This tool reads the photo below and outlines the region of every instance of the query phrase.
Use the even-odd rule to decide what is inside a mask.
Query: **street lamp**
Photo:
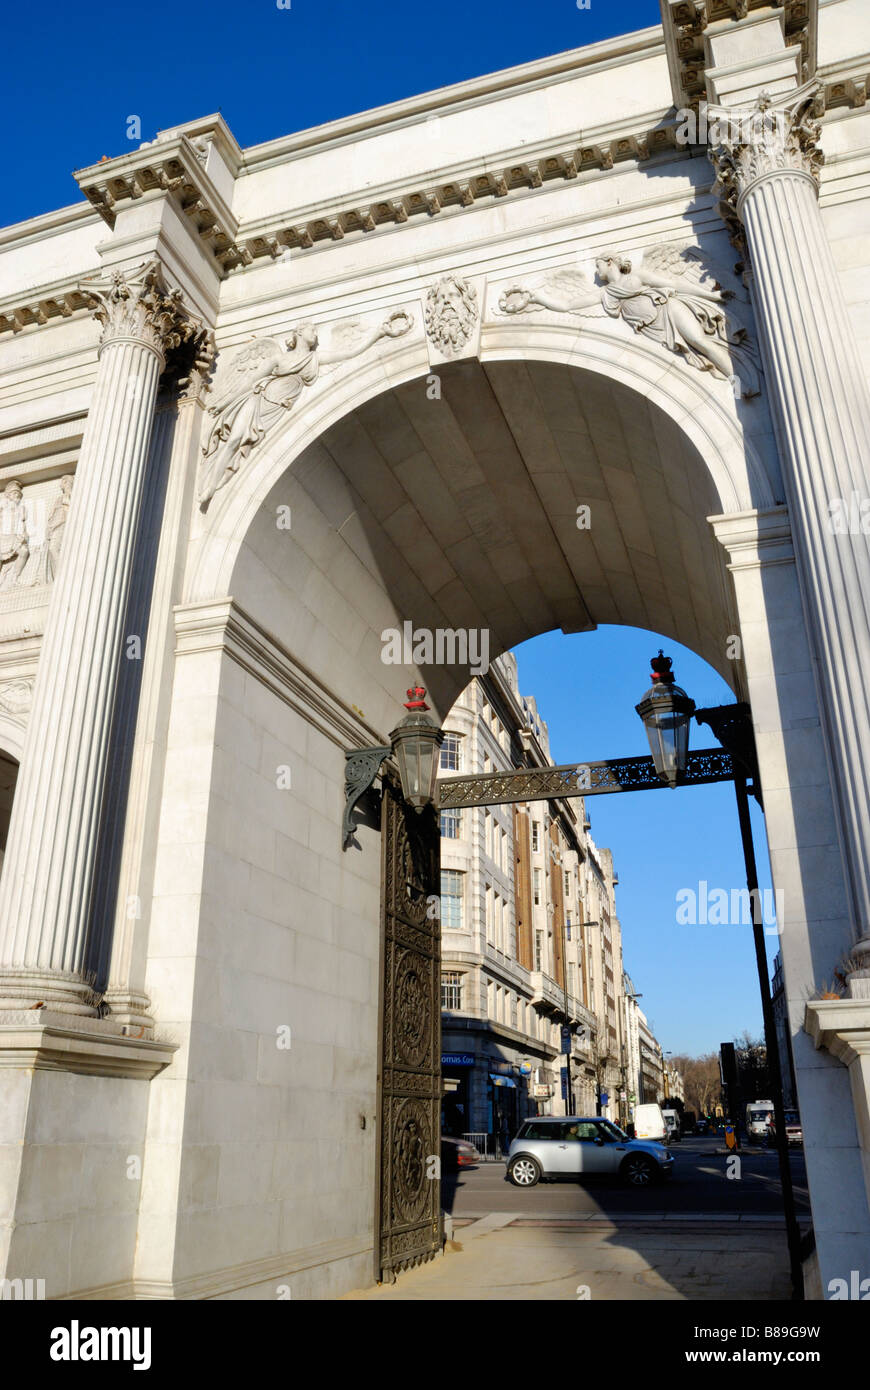
[[[652,676],[654,683],[635,708],[645,727],[657,776],[672,788],[676,787],[687,767],[689,724],[696,705],[679,686],[675,686],[671,660],[660,652],[652,661]]]
[[[404,798],[419,815],[426,806],[434,803],[438,771],[438,753],[445,736],[444,730],[437,726],[427,712],[429,708],[425,701],[426,690],[420,685],[407,690],[408,699],[404,707],[410,712],[390,734],[392,750],[396,758]]]
[[[446,734],[428,715],[424,687],[417,685],[408,689],[405,707],[410,713],[390,732],[390,744],[351,749],[345,752],[345,807],[342,825],[342,849],[346,850],[355,842],[354,836],[357,825],[354,815],[356,808],[368,795],[385,759],[394,756],[398,766],[403,798],[418,814],[436,802],[439,763],[438,752]],[[369,819],[367,823],[379,824]]]

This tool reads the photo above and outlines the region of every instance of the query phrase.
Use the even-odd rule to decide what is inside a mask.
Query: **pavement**
[[[774,1151],[740,1152],[738,1165],[727,1152],[720,1152],[716,1139],[703,1137],[673,1147],[674,1172],[665,1184],[638,1190],[604,1177],[587,1177],[581,1182],[541,1183],[532,1189],[519,1190],[507,1181],[504,1163],[483,1163],[454,1175],[446,1175],[442,1183],[441,1204],[455,1219],[467,1217],[478,1218],[495,1211],[522,1213],[526,1215],[579,1217],[584,1214],[607,1216],[615,1221],[650,1212],[726,1214],[738,1218],[751,1213],[781,1218],[782,1198],[777,1157]],[[795,1150],[789,1157],[799,1218],[809,1225],[809,1208],[803,1154]]]
[[[615,1222],[601,1217],[537,1219],[499,1211],[465,1225],[456,1224],[442,1256],[400,1276],[395,1283],[346,1294],[349,1300],[392,1301],[630,1300],[766,1301],[790,1298],[791,1289],[783,1223],[755,1215],[735,1218],[721,1215],[717,1221],[704,1214],[647,1213],[644,1219]]]
[[[444,1254],[400,1277],[394,1285],[363,1289],[346,1296],[358,1300],[441,1301],[564,1300],[632,1300],[767,1301],[790,1298],[791,1289],[776,1155],[766,1150],[742,1151],[739,1177],[735,1177],[716,1136],[699,1137],[676,1147],[673,1178],[647,1189],[635,1189],[604,1179],[539,1184],[533,1189],[518,1189],[506,1181],[504,1164],[481,1164],[442,1181],[446,1242]],[[802,1154],[794,1154],[791,1163],[801,1225],[810,1225]]]

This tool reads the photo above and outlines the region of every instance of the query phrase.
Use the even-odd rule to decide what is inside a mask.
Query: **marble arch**
[[[582,334],[567,326],[530,322],[502,324],[488,323],[484,328],[478,359],[482,363],[506,361],[551,362],[584,370],[625,385],[670,417],[694,444],[710,473],[722,513],[773,507],[781,501],[782,488],[775,452],[770,449],[770,421],[765,410],[744,411],[746,426],[729,393],[677,360],[670,360],[644,341],[631,341],[609,324],[584,328]],[[234,563],[247,528],[259,506],[294,459],[337,421],[382,392],[428,376],[433,370],[422,342],[398,343],[388,357],[361,369],[350,365],[330,380],[330,388],[303,413],[289,416],[285,426],[255,453],[234,487],[216,495],[193,546],[185,593],[190,602],[229,592]],[[753,426],[761,438],[753,439]]]
[[[868,33],[865,0],[692,0],[663,0],[661,25],[243,150],[220,116],[203,116],[76,174],[82,201],[0,233],[0,664],[11,713],[1,729],[20,761],[0,890],[0,1275],[47,1278],[49,1298],[269,1298],[289,1283],[295,1298],[335,1296],[371,1278],[380,870],[374,830],[353,856],[339,851],[344,749],[384,740],[409,673],[381,662],[375,635],[405,608],[492,627],[501,646],[548,628],[633,620],[674,632],[728,674],[752,707],[775,886],[784,888],[783,967],[803,1123],[816,1252],[806,1274],[814,1297],[870,1260],[870,966],[870,590],[867,534],[829,526],[832,505],[869,494]],[[574,509],[591,498],[605,523],[578,544]],[[703,100],[714,117],[712,145],[684,143]],[[464,679],[450,670],[427,681],[443,709]],[[269,510],[290,494],[294,530],[280,534]],[[741,635],[740,668],[725,664],[723,637]],[[818,998],[841,966],[842,998]],[[131,658],[142,661],[139,681],[118,676]],[[424,399],[429,378],[441,379],[441,402]],[[455,500],[476,477],[474,505]],[[435,462],[448,487],[430,488]]]

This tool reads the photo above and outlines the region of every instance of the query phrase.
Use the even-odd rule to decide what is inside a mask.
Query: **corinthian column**
[[[814,657],[854,928],[858,939],[870,936],[870,538],[857,520],[867,510],[858,504],[870,495],[870,394],[818,205],[819,125],[810,115],[815,92],[807,87],[776,104],[763,92],[750,111],[709,107],[711,158],[716,168],[720,207],[737,238],[744,235],[771,402],[777,422],[785,486],[805,612]]]
[[[96,382],[80,454],[58,576],[55,581],[14,800],[0,890],[0,1009],[20,1009],[37,1004],[76,1015],[94,1013],[91,988],[102,964],[92,958],[90,914],[104,790],[112,772],[109,761],[113,708],[121,661],[125,661],[125,621],[134,549],[157,386],[167,353],[197,328],[184,313],[179,291],[167,292],[161,282],[156,260],[82,285],[103,325]]]

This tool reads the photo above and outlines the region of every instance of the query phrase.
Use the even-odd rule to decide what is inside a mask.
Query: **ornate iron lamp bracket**
[[[366,793],[370,791],[384,761],[392,752],[391,746],[373,746],[345,751],[346,762],[345,773],[345,805],[342,828],[343,833],[342,848],[344,852],[353,842],[357,823],[353,818],[354,811]]]
[[[733,760],[736,774],[751,779],[750,793],[763,809],[761,788],[750,706],[743,701],[732,704],[695,710],[695,718],[699,724],[709,726],[717,739]]]

